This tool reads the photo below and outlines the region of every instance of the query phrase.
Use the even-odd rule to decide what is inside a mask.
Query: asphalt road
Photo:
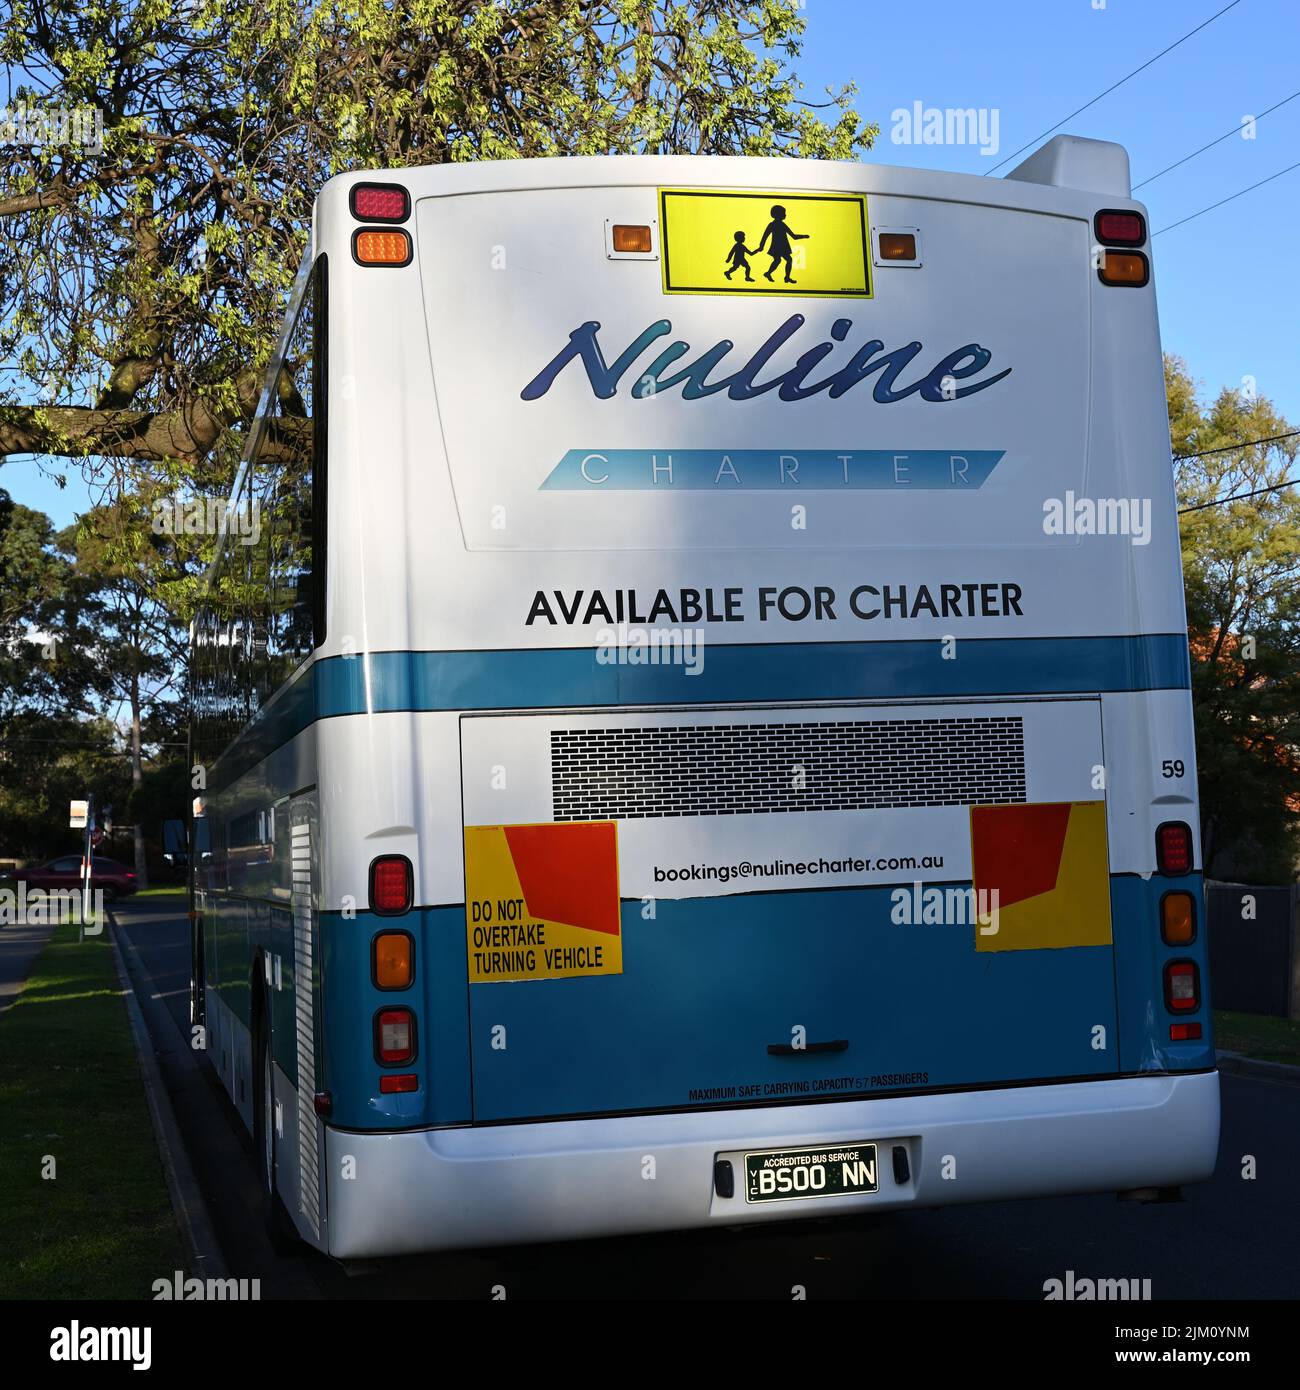
[[[0,1014],[11,1004],[21,990],[37,954],[45,943],[51,932],[50,925],[35,926],[12,924],[0,925]]]
[[[494,1286],[504,1286],[508,1298],[788,1298],[797,1284],[812,1298],[1042,1298],[1044,1281],[1074,1271],[1076,1278],[1150,1278],[1155,1299],[1271,1299],[1300,1297],[1300,1264],[1294,1246],[1300,1226],[1300,1185],[1295,1178],[1295,1155],[1300,1152],[1300,1087],[1230,1075],[1222,1076],[1223,1128],[1218,1169],[1212,1182],[1187,1189],[1182,1203],[1147,1206],[1119,1202],[1112,1196],[1083,1196],[880,1214],[849,1221],[820,1221],[449,1254],[385,1262],[351,1272],[312,1252],[288,1258],[274,1255],[262,1234],[251,1147],[209,1064],[188,1050],[188,935],[178,899],[118,905],[119,938],[148,975],[151,997],[142,1001],[177,1118],[232,1276],[262,1278],[262,1297],[491,1297]],[[1242,1177],[1245,1155],[1255,1159],[1255,1178]]]

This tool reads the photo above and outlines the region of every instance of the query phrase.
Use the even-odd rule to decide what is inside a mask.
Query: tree
[[[111,505],[100,506],[58,536],[60,545],[73,560],[79,580],[93,600],[96,618],[92,650],[100,658],[111,698],[125,705],[129,715],[129,751],[133,795],[139,793],[145,778],[146,719],[152,711],[157,721],[160,706],[183,697],[188,633],[177,611],[182,605],[165,601],[184,581],[176,566],[184,562],[183,537],[141,529],[141,518],[150,515],[143,496],[122,495]],[[134,868],[140,888],[149,886],[143,823],[133,814]]]
[[[0,395],[0,453],[94,458],[97,471],[118,469],[117,491],[130,491],[145,473],[211,493],[213,452],[226,430],[243,428],[253,413],[290,278],[304,250],[313,192],[331,174],[354,168],[559,154],[666,151],[852,157],[878,134],[849,108],[850,87],[809,105],[790,70],[805,23],[794,0],[569,0],[510,5],[478,0],[271,0],[253,7],[236,0],[16,0],[0,53],[23,81],[9,92],[9,108],[102,111],[102,150],[39,143],[8,152],[0,189],[0,354],[20,365]]]
[[[1181,359],[1166,358],[1166,386],[1181,516],[1182,545],[1192,663],[1204,858],[1207,873],[1259,880],[1293,881],[1297,856],[1296,828],[1300,825],[1300,488],[1286,485],[1300,477],[1300,436],[1282,439],[1292,428],[1265,397],[1224,388],[1207,411],[1199,402],[1195,385]]]
[[[95,600],[65,555],[58,551],[49,517],[16,504],[0,490],[0,846],[6,854],[43,855],[78,846],[67,825],[67,803],[93,790],[103,802],[122,801],[126,792],[126,766],[114,727],[98,713],[108,692],[107,674],[90,649],[97,637]]]

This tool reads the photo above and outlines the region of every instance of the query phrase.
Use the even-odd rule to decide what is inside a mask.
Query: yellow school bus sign
[[[687,189],[661,189],[659,220],[664,293],[853,297],[872,297],[866,199],[864,195]]]

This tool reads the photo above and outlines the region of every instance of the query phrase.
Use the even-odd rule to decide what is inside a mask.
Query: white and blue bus
[[[1076,1192],[1158,1193],[1212,1174],[1220,1114],[1208,1002],[1187,634],[1147,222],[1119,146],[1060,136],[1004,179],[784,158],[609,157],[487,162],[341,176],[327,183],[232,502],[261,523],[226,533],[193,631],[194,748],[206,778],[195,823],[194,1008],[216,1068],[254,1138],[275,1227],[341,1258]]]

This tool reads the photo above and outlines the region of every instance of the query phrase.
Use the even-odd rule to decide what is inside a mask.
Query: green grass
[[[117,906],[128,907],[132,901],[138,898],[169,897],[173,896],[184,899],[188,889],[183,885],[164,885],[139,890],[134,894],[118,900]]]
[[[1256,1059],[1300,1065],[1300,1022],[1275,1017],[1216,1010],[1213,1015],[1215,1047]]]
[[[183,1267],[182,1255],[154,1137],[126,1009],[106,934],[78,944],[76,925],[58,926],[34,966],[23,992],[0,1019],[0,1226],[5,1254],[0,1261],[0,1297],[28,1299],[150,1298],[152,1281]],[[56,1165],[53,1179],[41,1176],[48,1155]]]

